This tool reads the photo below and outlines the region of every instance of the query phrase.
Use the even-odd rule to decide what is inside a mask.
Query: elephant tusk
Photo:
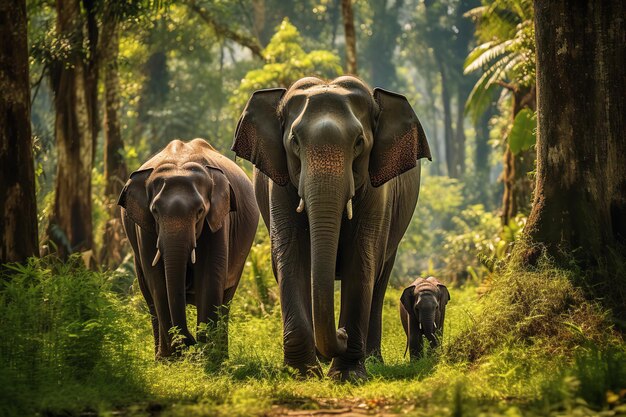
[[[347,215],[348,219],[352,220],[353,214],[352,201],[350,198],[346,205]]]
[[[435,329],[437,329],[437,326],[435,321],[433,324]]]
[[[153,261],[152,264],[153,267],[156,266],[156,265],[160,259],[161,255],[160,249],[157,248],[157,251]]]
[[[422,324],[420,321],[419,325],[419,329],[422,330]]]
[[[195,264],[196,260],[196,252],[194,247],[191,253],[191,260],[192,264]]]
[[[301,198],[298,207],[296,209],[297,212],[300,213],[304,210],[305,206],[305,202],[304,202],[303,198]]]

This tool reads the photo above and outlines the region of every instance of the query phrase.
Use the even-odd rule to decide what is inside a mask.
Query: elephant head
[[[206,161],[199,160],[180,163],[170,158],[156,156],[156,162],[148,163],[141,169],[132,173],[119,198],[118,204],[124,208],[127,216],[142,229],[156,237],[156,255],[150,263],[143,263],[143,267],[156,267],[159,262],[163,262],[167,292],[167,299],[172,325],[180,329],[186,344],[194,342],[187,328],[185,310],[186,273],[188,265],[196,262],[196,242],[206,226],[212,232],[216,232],[222,227],[225,217],[236,205],[233,191],[227,178],[220,169],[206,164]]]
[[[433,277],[427,279],[419,278],[403,291],[401,298],[401,303],[408,316],[408,346],[411,351],[411,356],[420,356],[421,339],[423,335],[425,337],[433,348],[437,346],[443,330],[443,326],[445,318],[445,311],[446,305],[450,299],[449,293],[446,287]]]
[[[352,219],[354,212],[358,216],[358,206],[353,207],[352,200],[359,191],[367,187],[377,187],[417,165],[420,158],[430,158],[430,151],[420,122],[404,96],[380,89],[372,90],[357,78],[345,76],[328,83],[312,77],[302,79],[293,84],[289,90],[281,89],[259,90],[251,96],[241,117],[236,131],[233,149],[237,155],[250,161],[279,186],[293,186],[300,199],[295,210],[308,216],[311,244],[313,326],[317,349],[326,357],[336,357],[345,350],[347,337],[343,329],[336,330],[334,314],[334,284],[340,226],[342,221]]]

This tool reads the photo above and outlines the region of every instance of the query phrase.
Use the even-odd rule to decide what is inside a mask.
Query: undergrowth
[[[487,289],[470,283],[451,289],[452,298],[447,310],[443,348],[412,364],[404,356],[405,339],[397,311],[401,289],[388,288],[383,315],[383,363],[372,360],[365,362],[371,379],[363,384],[340,384],[328,379],[298,379],[282,365],[282,328],[278,303],[269,295],[276,287],[264,276],[265,289],[259,290],[258,266],[248,265],[231,309],[229,358],[217,365],[201,347],[188,350],[177,360],[155,362],[151,331],[145,303],[136,289],[120,289],[119,277],[87,271],[76,258],[65,264],[47,258],[5,268],[0,283],[0,415],[78,415],[86,411],[104,413],[120,409],[125,415],[202,416],[207,415],[230,416],[267,415],[283,410],[352,407],[418,416],[539,415],[585,415],[602,410],[605,416],[626,412],[626,346],[610,328],[604,311],[573,285],[571,273],[546,264],[531,272],[510,267],[492,275]],[[195,312],[189,307],[190,324]]]

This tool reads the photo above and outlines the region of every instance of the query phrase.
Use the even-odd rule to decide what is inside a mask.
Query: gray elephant
[[[400,316],[407,339],[407,347],[409,351],[411,360],[421,358],[423,351],[423,337],[428,340],[432,348],[437,347],[443,335],[446,305],[450,299],[450,295],[446,287],[432,276],[426,279],[419,277],[411,285],[404,289],[400,301]]]
[[[325,358],[333,358],[329,375],[342,380],[367,377],[363,361],[367,353],[380,356],[381,321],[383,300],[398,245],[408,225],[417,202],[420,182],[419,158],[430,157],[429,147],[419,120],[404,96],[379,89],[372,90],[358,78],[345,76],[328,83],[312,77],[299,80],[287,90],[281,88],[256,91],[250,98],[239,121],[233,148],[237,155],[255,164],[255,195],[271,238],[273,270],[279,285],[283,322],[284,359],[286,364],[299,370],[301,374],[322,373],[316,358],[316,347]],[[334,283],[336,279],[341,281],[341,307],[338,330],[335,322]]]
[[[151,312],[156,358],[170,356],[174,351],[170,329],[175,326],[180,330],[181,344],[190,345],[196,342],[188,328],[186,318],[186,304],[194,304],[197,308],[197,323],[207,323],[210,330],[215,328],[219,318],[228,321],[228,305],[234,295],[257,228],[259,213],[256,205],[251,181],[235,163],[220,154],[203,139],[195,139],[187,143],[175,140],[131,174],[119,198],[124,228],[131,244],[135,256],[134,260],[139,286]],[[219,326],[220,330],[216,336],[221,343],[222,353],[227,354],[227,326]],[[199,340],[206,339],[206,334],[198,334]]]

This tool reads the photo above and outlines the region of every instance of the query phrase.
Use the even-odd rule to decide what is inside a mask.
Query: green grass
[[[83,269],[76,260],[67,264],[43,259],[5,272],[0,284],[0,415],[78,415],[88,409],[103,414],[119,409],[128,415],[200,416],[211,415],[238,416],[278,414],[280,410],[349,406],[414,416],[543,415],[586,415],[600,411],[609,416],[626,411],[626,346],[607,326],[603,312],[573,287],[566,272],[549,268],[522,274],[510,269],[493,278],[489,291],[470,283],[460,288],[452,288],[443,349],[411,365],[404,356],[405,338],[397,312],[400,289],[390,288],[385,299],[383,341],[385,364],[367,361],[370,380],[360,385],[340,384],[328,379],[298,379],[282,365],[282,326],[271,273],[259,278],[257,270],[248,265],[231,310],[229,359],[217,368],[194,350],[171,362],[154,362],[151,329],[142,297],[134,289],[129,296],[112,290],[129,277],[97,274]],[[545,288],[534,286],[547,281]]]

